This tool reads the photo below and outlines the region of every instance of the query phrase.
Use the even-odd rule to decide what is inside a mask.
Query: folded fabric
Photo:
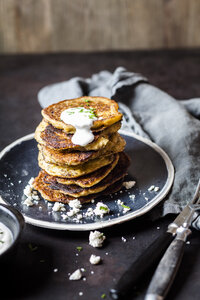
[[[156,218],[163,216],[170,213],[179,213],[192,197],[200,176],[200,119],[200,99],[195,99],[178,101],[158,88],[150,84],[146,78],[139,74],[128,72],[122,67],[118,67],[113,73],[107,71],[103,71],[86,79],[79,77],[73,78],[70,80],[44,87],[38,94],[38,99],[41,106],[44,107],[64,99],[71,99],[87,95],[94,96],[102,96],[115,99],[121,106],[129,116],[129,122],[125,122],[124,125],[128,130],[134,130],[137,134],[150,139],[162,148],[169,156],[175,168],[175,176],[173,186],[165,201],[151,211],[151,217]],[[200,218],[197,217],[193,225],[200,230]]]

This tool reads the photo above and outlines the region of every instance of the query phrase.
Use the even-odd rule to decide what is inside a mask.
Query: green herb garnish
[[[106,298],[106,294],[105,293],[101,295],[101,298],[104,299]]]
[[[79,252],[82,251],[83,248],[80,246],[76,247],[76,248]]]
[[[87,103],[91,101],[89,99],[85,99],[83,100]]]
[[[1,240],[0,241],[3,245],[4,241]]]
[[[108,208],[103,206],[100,206],[100,209],[106,211],[108,211]]]
[[[130,209],[130,207],[123,204],[120,205],[124,208]]]
[[[29,249],[33,252],[37,250],[39,248],[37,246],[33,246],[30,242],[28,245]]]

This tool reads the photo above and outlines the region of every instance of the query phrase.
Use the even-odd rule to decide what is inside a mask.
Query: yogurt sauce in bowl
[[[1,222],[0,223],[0,255],[9,248],[13,241],[13,236],[9,228]]]

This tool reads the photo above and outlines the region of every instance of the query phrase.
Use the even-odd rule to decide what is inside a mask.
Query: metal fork
[[[168,232],[177,234],[175,238],[167,249],[158,266],[151,281],[146,295],[145,300],[163,300],[166,296],[173,282],[181,262],[184,250],[184,248],[188,235],[192,232],[189,228],[191,224],[194,213],[196,210],[200,209],[200,180],[199,182],[196,191],[192,200],[186,207],[183,211],[179,216],[179,220],[176,219],[173,223],[171,223],[169,227]],[[177,227],[177,223],[179,222],[180,222],[181,226]]]

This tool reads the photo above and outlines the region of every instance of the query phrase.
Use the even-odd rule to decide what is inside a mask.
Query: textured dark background
[[[24,229],[16,258],[12,265],[8,265],[7,272],[1,280],[1,296],[4,292],[4,283],[7,279],[11,288],[7,290],[7,296],[1,299],[52,299],[93,300],[100,299],[104,292],[109,300],[108,292],[114,281],[118,279],[129,264],[138,257],[149,244],[164,231],[173,217],[169,216],[155,222],[148,221],[148,215],[127,223],[103,230],[108,239],[102,249],[95,249],[88,245],[89,232],[63,232],[38,228],[28,225]],[[45,85],[69,79],[74,76],[89,77],[94,73],[104,69],[112,71],[119,66],[124,66],[130,71],[141,73],[149,79],[150,83],[157,86],[178,99],[185,99],[200,96],[200,86],[199,82],[200,74],[200,50],[177,51],[163,51],[113,52],[107,53],[38,55],[0,56],[0,149],[18,138],[34,131],[41,118],[40,107],[37,101],[37,92]],[[200,255],[199,251],[200,241],[199,232],[194,230],[187,245],[180,270],[167,299],[185,300],[190,299],[195,300],[199,299],[200,283]],[[68,273],[73,271],[79,267],[86,267],[86,281],[70,282],[68,278]],[[131,299],[142,299],[150,277],[148,275],[137,287]],[[100,266],[93,266],[87,261],[92,253],[101,255],[103,262]],[[76,257],[76,246],[82,246],[83,250]],[[38,249],[31,251],[28,246],[29,242]],[[128,241],[124,244],[121,239],[122,235]],[[53,272],[54,268],[58,268],[58,272]],[[78,295],[82,290],[83,296]]]

